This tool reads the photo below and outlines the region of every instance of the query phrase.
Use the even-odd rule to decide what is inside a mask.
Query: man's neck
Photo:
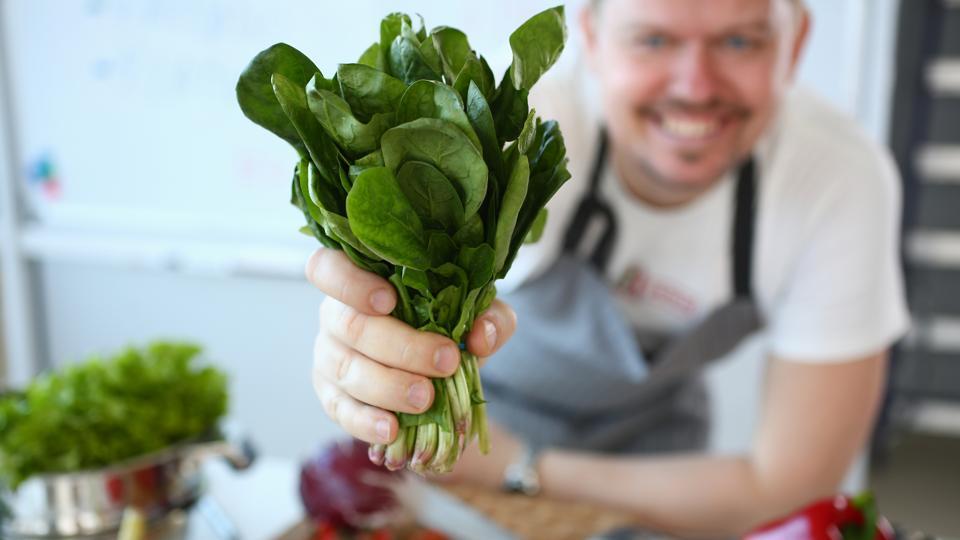
[[[652,207],[666,209],[681,207],[691,202],[706,192],[713,183],[709,183],[701,187],[686,189],[678,189],[657,175],[646,163],[630,158],[627,152],[619,152],[615,147],[611,149],[612,164],[617,176],[624,187],[633,197]]]

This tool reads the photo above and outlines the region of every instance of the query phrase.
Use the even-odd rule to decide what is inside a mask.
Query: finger
[[[325,294],[338,300],[365,314],[390,314],[396,304],[396,291],[390,283],[377,275],[358,268],[342,251],[320,247],[313,253],[306,264],[305,273],[308,280]]]
[[[469,351],[480,357],[486,357],[491,355],[510,339],[516,328],[516,314],[506,303],[495,299],[488,310],[481,314],[475,322],[473,327],[467,336],[466,342]]]
[[[315,368],[319,376],[332,383],[358,401],[387,410],[411,413],[421,413],[427,410],[433,401],[434,387],[428,378],[385,366],[374,361],[360,353],[347,347],[333,339],[320,334],[315,341]]]
[[[321,327],[331,336],[349,348],[355,349],[376,362],[406,371],[432,377],[446,377],[455,372],[460,360],[459,350],[453,341],[441,335],[428,332],[421,332],[392,317],[367,315],[349,306],[328,298],[321,305]]]
[[[352,436],[370,443],[379,444],[388,444],[394,440],[398,431],[398,422],[394,414],[369,405],[362,404],[317,375],[315,370],[314,381],[314,388],[327,415]]]

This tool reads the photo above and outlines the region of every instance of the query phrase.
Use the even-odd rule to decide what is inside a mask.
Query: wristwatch
[[[517,460],[506,468],[504,473],[503,488],[505,492],[523,494],[529,496],[536,496],[540,491],[541,487],[540,478],[537,468],[537,464],[542,448],[529,442],[524,442],[522,450]]]

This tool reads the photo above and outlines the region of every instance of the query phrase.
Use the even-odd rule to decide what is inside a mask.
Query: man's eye
[[[652,34],[648,35],[639,36],[634,40],[636,45],[648,49],[661,49],[667,46],[670,43],[665,35]]]
[[[742,51],[756,48],[756,41],[740,35],[733,35],[725,38],[723,42],[724,46],[732,50]]]

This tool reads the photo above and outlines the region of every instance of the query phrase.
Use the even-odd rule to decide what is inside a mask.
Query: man
[[[493,426],[490,456],[466,452],[453,477],[498,487],[506,476],[523,490],[625,508],[650,527],[686,536],[734,535],[834,492],[868,436],[883,392],[887,350],[908,325],[897,261],[899,183],[891,161],[844,118],[789,84],[810,27],[807,12],[799,0],[597,0],[580,14],[587,58],[600,91],[600,118],[590,116],[590,103],[567,83],[533,100],[541,115],[557,118],[566,138],[573,180],[555,197],[542,243],[523,252],[508,280],[521,321],[499,300],[478,321],[466,340],[469,349],[483,358],[505,348],[484,370],[491,416],[507,428]],[[394,439],[398,427],[391,411],[422,412],[434,397],[427,378],[452,374],[458,358],[456,345],[440,336],[419,333],[388,316],[396,299],[388,283],[353,267],[341,253],[320,249],[307,263],[308,278],[325,293],[315,352],[315,386],[327,413],[355,437],[380,444]],[[710,456],[689,451],[703,447],[703,404],[696,374],[707,362],[730,351],[745,335],[761,330],[767,353],[763,409],[751,452],[738,456]]]

